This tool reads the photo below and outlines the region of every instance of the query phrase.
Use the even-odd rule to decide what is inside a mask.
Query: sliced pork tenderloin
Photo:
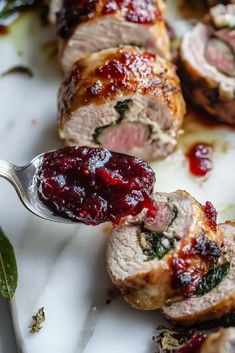
[[[200,321],[211,320],[217,318],[219,318],[235,309],[235,232],[235,223],[225,223],[218,227],[220,231],[224,236],[224,245],[223,250],[227,263],[230,263],[229,272],[219,284],[213,289],[204,295],[194,297],[163,307],[163,313],[171,322],[182,325],[190,325]]]
[[[84,0],[80,1],[70,0],[64,0],[60,11],[57,15],[57,19],[58,35],[60,39],[60,57],[62,66],[66,72],[70,70],[74,62],[78,60],[85,55],[102,50],[123,45],[133,45],[142,47],[153,53],[158,54],[168,59],[170,58],[170,47],[168,34],[165,23],[165,4],[163,0]]]
[[[181,47],[181,67],[182,79],[185,90],[192,102],[202,107],[220,120],[231,124],[235,124],[235,31],[232,27],[235,22],[235,5],[229,5],[227,6],[219,5],[211,10],[212,25],[198,24],[184,36]]]
[[[136,155],[146,160],[152,160],[164,157],[173,152],[176,146],[185,111],[185,103],[181,92],[179,80],[175,72],[175,67],[170,63],[159,57],[134,47],[125,47],[106,50],[88,56],[75,63],[72,70],[63,83],[60,90],[58,99],[59,103],[59,132],[61,137],[69,145],[103,146],[110,150]]]
[[[168,299],[184,295],[192,295],[205,274],[220,255],[220,248],[222,241],[222,234],[212,227],[204,208],[186,192],[181,191],[169,194],[155,193],[156,215],[151,215],[144,213],[137,218],[127,219],[126,224],[114,230],[107,249],[107,268],[113,283],[119,287],[125,299],[135,308],[145,310],[154,310],[162,307]]]

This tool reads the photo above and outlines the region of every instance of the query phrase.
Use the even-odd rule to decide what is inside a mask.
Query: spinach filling
[[[203,295],[209,292],[213,289],[219,284],[220,284],[222,280],[226,277],[229,272],[230,268],[230,262],[226,262],[221,265],[216,265],[205,275],[196,292],[196,295]]]
[[[147,262],[156,258],[161,259],[169,252],[173,249],[177,241],[176,238],[168,239],[164,234],[160,234],[144,229],[142,233],[140,234],[139,239],[140,245],[144,254],[148,257]]]
[[[96,128],[93,134],[93,140],[96,144],[100,145],[101,144],[99,140],[100,137],[104,130],[110,127],[114,127],[114,126],[119,124],[122,120],[124,116],[124,114],[129,108],[129,103],[131,102],[131,99],[126,100],[117,102],[114,108],[117,112],[118,112],[119,116],[118,120],[114,123],[113,123]]]
[[[117,102],[114,108],[117,112],[119,115],[119,117],[117,121],[117,125],[123,118],[125,113],[129,108],[129,105],[131,101],[131,99],[126,100]]]

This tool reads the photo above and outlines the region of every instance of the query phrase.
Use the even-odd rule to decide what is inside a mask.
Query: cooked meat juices
[[[193,30],[186,33],[182,41],[181,50],[182,77],[185,89],[188,95],[194,103],[201,106],[220,120],[233,124],[235,124],[235,31],[233,28],[235,24],[235,5],[219,5],[211,9],[211,25],[202,24],[200,23],[195,26]]]
[[[63,5],[57,15],[57,21],[58,33],[60,40],[60,57],[62,66],[66,72],[72,67],[73,63],[85,55],[105,49],[116,47],[127,44],[142,47],[153,53],[157,53],[168,59],[170,58],[170,48],[168,35],[164,20],[165,12],[165,5],[163,0],[84,0],[80,1],[70,0],[64,0]],[[59,3],[52,3],[54,7]]]
[[[98,53],[89,55],[75,63],[72,70],[61,86],[59,94],[59,128],[60,136],[70,145],[101,146],[113,151],[121,152],[135,155],[146,160],[151,160],[166,156],[175,149],[185,110],[185,103],[181,92],[179,80],[175,72],[175,67],[160,57],[133,47],[124,47],[113,49],[105,50]]]
[[[225,314],[235,309],[235,251],[234,247],[235,239],[235,223],[225,223],[218,227],[220,231],[224,236],[224,244],[223,251],[225,254],[225,258],[230,264],[229,272],[219,284],[213,289],[205,294],[206,295],[196,296],[164,307],[163,312],[171,321],[178,324],[187,325],[193,324],[199,321],[209,320],[221,317]]]
[[[144,310],[152,310],[162,307],[168,299],[184,295],[192,295],[205,274],[220,255],[220,248],[222,240],[222,234],[216,231],[203,207],[188,194],[182,190],[171,194],[155,193],[156,213],[151,215],[143,213],[136,218],[127,219],[126,224],[114,230],[107,251],[107,263],[108,271],[112,280],[121,290],[125,298],[133,307]],[[183,251],[185,257],[181,256]]]

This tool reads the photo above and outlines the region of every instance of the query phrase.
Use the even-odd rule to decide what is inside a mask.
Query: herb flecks
[[[42,308],[38,310],[37,314],[34,316],[32,316],[33,322],[31,326],[29,326],[31,330],[30,329],[30,333],[39,333],[42,328],[41,324],[45,321],[45,317],[44,308],[43,306]]]
[[[169,252],[173,249],[175,244],[178,241],[174,238],[170,239],[168,238],[163,234],[158,234],[158,233],[146,230],[143,230],[139,237],[140,247],[141,245],[144,254],[148,257],[148,261],[152,260],[156,258],[161,259]]]
[[[221,265],[214,266],[203,278],[202,281],[199,286],[196,293],[198,295],[203,295],[209,292],[222,282],[222,280],[226,277],[229,272],[230,268],[230,262],[226,262]]]
[[[16,259],[14,250],[12,245],[8,239],[3,232],[0,227],[0,295],[7,300],[11,300],[14,295],[17,285],[18,279],[18,275]]]
[[[127,99],[127,100],[117,102],[114,108],[118,113],[119,114],[119,118],[117,122],[117,123],[121,121],[123,118],[125,113],[129,108],[129,104],[131,101],[131,99]]]

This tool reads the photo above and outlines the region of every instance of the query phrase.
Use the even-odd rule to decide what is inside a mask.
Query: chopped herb
[[[171,353],[176,352],[185,345],[185,343],[189,341],[193,336],[195,332],[194,330],[186,330],[176,331],[165,328],[160,328],[162,329],[158,329],[158,336],[154,337],[154,341],[155,341],[157,345],[157,349],[156,353]]]
[[[196,294],[199,295],[203,295],[209,292],[217,286],[224,278],[229,272],[230,268],[230,262],[226,262],[223,264],[218,266],[214,266],[204,277],[197,290]]]
[[[119,114],[119,118],[117,122],[117,123],[121,121],[123,118],[124,114],[129,108],[129,104],[131,101],[131,99],[126,100],[117,102],[114,108]]]
[[[37,314],[34,316],[32,316],[33,322],[31,326],[28,326],[31,328],[30,333],[39,333],[42,328],[41,324],[45,321],[45,316],[44,309],[42,306],[42,308],[38,310]]]
[[[114,124],[110,123],[112,124],[102,126],[95,129],[94,133],[93,134],[93,139],[96,144],[100,145],[100,143],[99,138],[101,134],[102,134],[104,130],[112,126],[114,126]]]
[[[168,238],[163,234],[159,234],[145,229],[140,235],[139,237],[139,241],[142,248],[143,252],[147,257],[148,255],[148,261],[152,260],[157,257],[158,259],[162,259],[167,253],[173,249],[176,242],[175,238],[170,239]]]
[[[33,73],[30,68],[29,68],[25,66],[16,66],[14,67],[13,67],[6,71],[1,74],[1,77],[4,77],[11,74],[21,74],[26,75],[31,78],[33,77]]]
[[[29,8],[36,5],[37,4],[39,4],[39,0],[18,0],[12,1],[8,0],[5,5],[0,12],[0,21],[8,18],[11,16],[16,14],[21,11]]]
[[[17,285],[18,280],[18,276],[17,265],[14,250],[12,245],[8,239],[3,232],[1,228],[0,229],[0,295],[4,298],[10,300],[11,300],[15,292]]]

